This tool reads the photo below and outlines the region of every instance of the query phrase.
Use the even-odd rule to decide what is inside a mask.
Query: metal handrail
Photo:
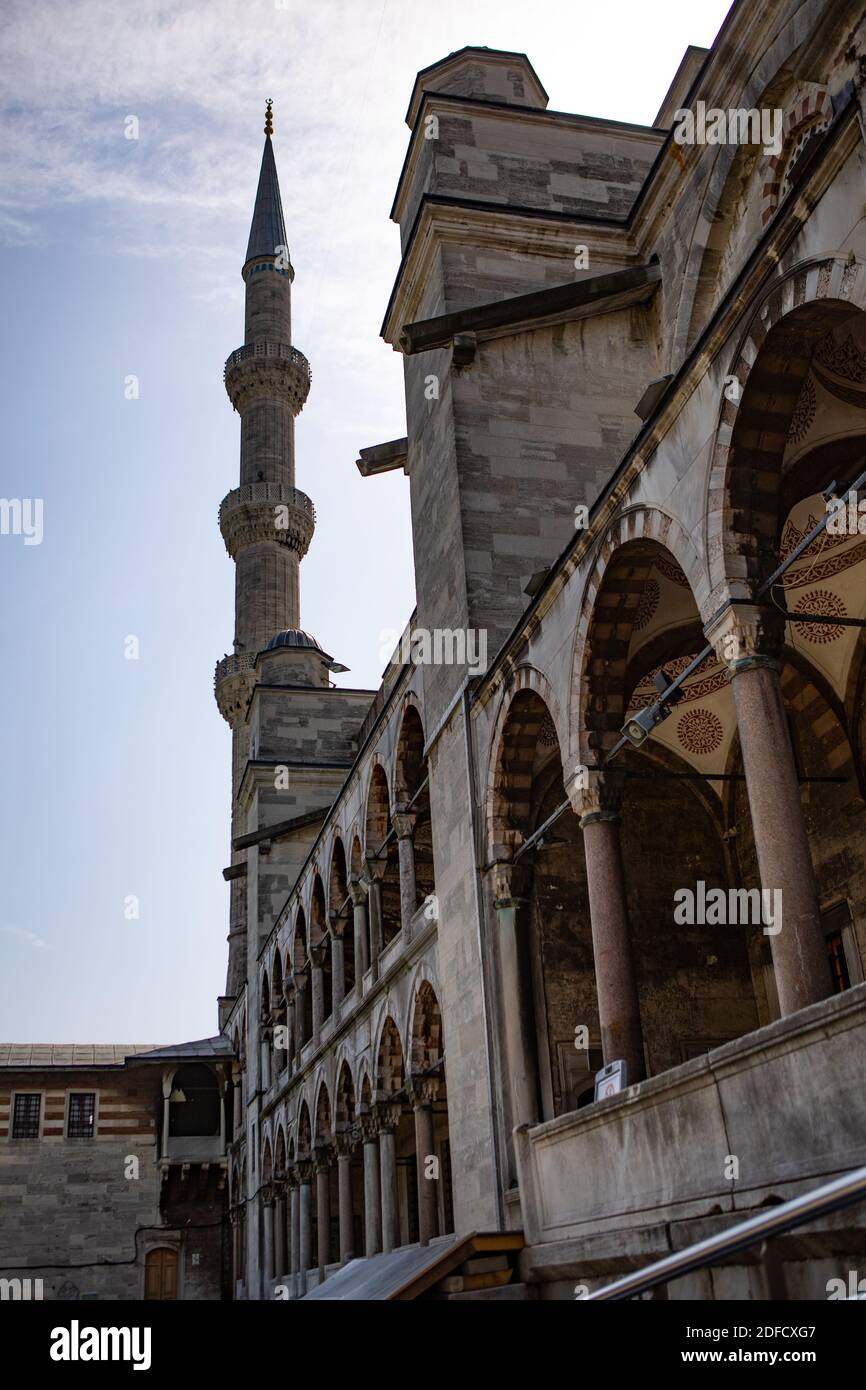
[[[814,1219],[833,1213],[866,1198],[866,1167],[861,1167],[842,1177],[782,1204],[770,1208],[722,1233],[710,1237],[654,1263],[643,1270],[627,1275],[588,1295],[584,1301],[619,1300],[629,1298],[689,1273],[712,1265],[726,1256],[776,1236]]]

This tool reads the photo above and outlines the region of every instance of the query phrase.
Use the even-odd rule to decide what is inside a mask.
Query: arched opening
[[[362,847],[359,837],[355,835],[352,842],[350,865],[350,877],[351,883],[357,892],[362,882],[364,871],[364,865]],[[372,944],[371,933],[371,918],[369,896],[365,894],[364,901],[364,932],[362,950],[368,966],[372,958],[371,951]]]
[[[314,970],[321,970],[322,1011],[322,1021],[328,1020],[333,1012],[333,968],[331,935],[328,929],[326,904],[323,884],[320,876],[315,874],[311,902],[310,943],[310,953]]]
[[[647,1075],[657,1074],[752,1030],[760,1023],[760,990],[750,960],[762,928],[760,921],[728,922],[729,893],[741,886],[724,820],[724,803],[729,753],[737,730],[734,706],[724,665],[712,655],[687,679],[669,715],[638,750],[628,744],[614,763],[619,792],[621,853]],[[596,598],[587,637],[585,726],[586,744],[595,760],[609,748],[625,721],[655,701],[667,678],[679,676],[705,644],[700,615],[688,579],[673,554],[654,539],[626,542],[611,556]],[[724,896],[724,911],[713,905]]]
[[[283,990],[283,981],[282,962],[279,950],[274,952],[271,986],[271,1011],[272,1023],[275,1031],[273,1053],[274,1074],[278,1076],[287,1068],[287,1049],[276,1044],[284,1034],[286,1018],[286,1008]]]
[[[866,617],[866,511],[861,495],[835,511],[832,503],[866,467],[866,315],[842,300],[820,299],[802,305],[773,322],[748,371],[739,408],[730,410],[732,431],[725,469],[724,518],[732,533],[724,554],[743,557],[753,593],[831,510],[831,521],[761,601],[780,669],[778,677],[800,801],[784,816],[785,841],[791,841],[795,827],[805,838],[815,888],[803,887],[817,898],[819,948],[825,949],[830,973],[813,990],[811,998],[861,982],[864,972],[866,887],[860,867],[866,771],[863,760],[864,629],[856,625]],[[737,785],[726,809],[745,883],[759,887],[760,826],[753,823],[746,787]],[[768,971],[768,1015],[778,1012]],[[789,878],[783,886],[787,901],[792,890]]]
[[[377,763],[373,768],[368,795],[366,821],[365,852],[367,866],[378,881],[381,920],[379,926],[379,944],[383,949],[394,939],[401,929],[400,881],[398,848],[392,825],[387,778],[381,765]],[[371,932],[375,927],[371,920]]]
[[[347,994],[354,988],[356,977],[352,903],[349,895],[346,856],[342,841],[339,837],[334,840],[329,879],[329,908],[331,916],[331,929],[341,938],[343,954],[344,990]]]
[[[425,1147],[418,1150],[418,1225],[422,1224],[422,1207],[426,1187],[431,1193],[432,1223],[429,1235],[446,1234],[454,1231],[454,1216],[446,1073],[441,1012],[435,992],[429,981],[423,981],[417,989],[413,1014],[411,1040],[411,1077],[416,1115],[416,1149],[420,1141]],[[429,1118],[417,1115],[418,1107],[429,1107]]]
[[[299,991],[300,1005],[298,1012],[298,1020],[300,1031],[297,1045],[298,1051],[312,1038],[313,1028],[313,1009],[309,959],[307,954],[306,923],[303,908],[299,907],[296,915],[292,950],[296,990]]]
[[[393,1018],[388,1015],[384,1024],[377,1053],[376,1076],[376,1103],[381,1107],[388,1107],[394,1144],[394,1172],[389,1173],[387,1160],[382,1160],[383,1206],[383,1231],[388,1207],[385,1187],[390,1177],[395,1216],[394,1241],[395,1247],[418,1241],[418,1187],[415,1130],[412,1112],[407,1103],[404,1051],[397,1026]],[[380,1154],[388,1142],[387,1136],[380,1131]]]
[[[351,1147],[352,1232],[353,1238],[352,1248],[356,1255],[364,1254],[364,1189],[363,1158],[360,1147],[353,1139],[357,1118],[355,1090],[348,1062],[344,1060],[340,1068],[336,1094],[335,1135]]]
[[[415,908],[419,907],[427,896],[435,892],[431,818],[427,761],[424,756],[424,733],[421,718],[414,705],[408,704],[404,712],[398,741],[395,774],[395,805],[399,811],[407,810],[414,818],[412,838],[416,892]]]

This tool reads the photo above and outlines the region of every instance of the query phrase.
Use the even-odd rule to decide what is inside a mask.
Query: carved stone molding
[[[250,699],[256,683],[256,679],[254,667],[255,657],[248,654],[228,655],[218,662],[215,669],[214,682],[215,697],[222,716],[233,729],[243,723]]]
[[[719,662],[732,674],[752,666],[778,663],[784,632],[784,619],[776,610],[749,603],[730,604],[706,626],[705,632],[716,653]]]

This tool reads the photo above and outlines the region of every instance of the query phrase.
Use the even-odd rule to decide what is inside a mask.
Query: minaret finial
[[[266,112],[264,132],[269,139],[273,134],[273,125],[272,106],[273,104],[271,99],[267,99],[266,106]]]

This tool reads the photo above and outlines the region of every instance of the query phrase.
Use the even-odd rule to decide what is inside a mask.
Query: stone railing
[[[215,690],[227,677],[254,670],[256,655],[246,654],[233,654],[227,655],[216,664],[214,679]]]
[[[307,382],[311,384],[311,370],[309,362],[299,350],[290,344],[262,341],[243,345],[231,353],[225,363],[224,378],[232,367],[256,358],[274,358],[290,362],[306,376]]]
[[[314,506],[310,498],[299,490],[277,482],[258,482],[233,489],[222,500],[219,510],[219,517],[221,528],[224,513],[246,503],[269,502],[293,506],[302,511],[315,523],[316,515]]]
[[[262,482],[244,485],[228,494],[219,508],[219,525],[229,555],[234,559],[241,550],[252,545],[272,542],[289,547],[302,557],[308,549],[315,526],[315,510],[311,500],[302,492],[287,485]]]

